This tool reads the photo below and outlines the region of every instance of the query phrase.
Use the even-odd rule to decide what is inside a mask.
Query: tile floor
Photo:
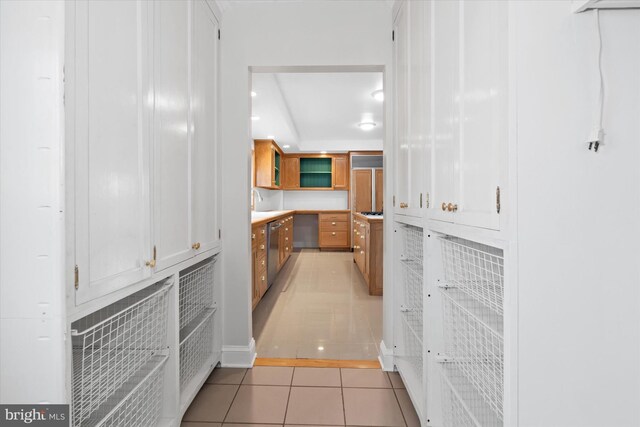
[[[253,331],[258,357],[333,359],[377,359],[382,330],[382,296],[369,296],[367,286],[353,261],[353,254],[349,252],[323,252],[305,249],[292,255],[279,274],[276,280],[253,312]]]
[[[283,367],[255,367],[250,369],[216,368],[184,415],[181,427],[210,427],[250,425],[256,427],[263,425],[310,426],[346,426],[419,427],[419,420],[398,373],[387,373],[377,369],[358,369]]]

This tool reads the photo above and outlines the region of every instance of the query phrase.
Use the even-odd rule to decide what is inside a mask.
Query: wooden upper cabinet
[[[384,192],[383,194],[384,183],[384,179],[383,181],[384,176],[382,168],[375,170],[375,206],[374,210],[379,212],[383,210]]]
[[[282,176],[282,188],[286,190],[289,189],[300,189],[300,157],[283,157],[282,162],[283,167],[282,168],[283,175]]]
[[[352,190],[354,194],[353,201],[354,212],[364,212],[372,210],[372,173],[371,169],[353,170],[354,178],[354,187]]]
[[[281,172],[283,153],[279,146],[272,140],[254,140],[255,166],[255,185],[258,187],[273,189],[281,189]]]
[[[333,160],[333,186],[334,190],[349,190],[349,160],[348,155],[334,155]]]

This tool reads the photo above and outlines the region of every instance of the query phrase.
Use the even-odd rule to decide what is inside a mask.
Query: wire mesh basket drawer
[[[215,257],[206,260],[190,268],[180,272],[179,287],[179,317],[180,327],[183,328],[213,305],[214,279],[214,266],[216,259]]]
[[[408,225],[404,225],[402,228],[404,236],[403,245],[403,254],[405,259],[419,262],[422,266],[423,258],[423,229],[419,227]]]
[[[110,410],[99,422],[86,424],[98,427],[118,427],[123,426],[142,427],[155,426],[161,412],[164,371],[164,366],[168,358],[167,356],[156,356],[126,384],[115,395],[113,400],[118,402],[114,405],[104,405]]]
[[[495,413],[467,380],[463,374],[458,370],[454,364],[444,363],[442,371],[442,389],[444,425],[447,427],[497,427],[502,426],[502,421],[498,419]]]
[[[423,371],[423,358],[422,337],[417,335],[417,332],[409,324],[406,317],[404,315],[402,329],[403,329],[402,344],[400,356],[401,360],[404,360],[410,368],[413,374],[418,383],[422,383]]]
[[[90,418],[94,419],[97,413],[104,413],[105,405],[113,407],[113,399],[117,392],[134,378],[138,377],[152,359],[162,351],[166,345],[168,291],[171,286],[159,282],[77,321],[72,324],[73,369],[72,400],[72,418],[74,426],[91,425],[84,422]]]
[[[450,236],[441,238],[442,255],[446,282],[448,286],[457,288],[485,305],[499,314],[503,314],[504,274],[504,264],[503,251],[497,248]]]
[[[196,323],[193,328],[186,328],[181,331],[180,344],[180,386],[182,391],[192,378],[193,379],[213,354],[214,316],[215,309],[208,309],[202,317],[201,321],[192,323]]]
[[[503,384],[504,360],[502,326],[502,318],[465,294],[452,290],[442,291],[443,301],[445,352],[451,362],[475,389],[485,402],[496,414],[498,418],[502,419],[503,407]]]

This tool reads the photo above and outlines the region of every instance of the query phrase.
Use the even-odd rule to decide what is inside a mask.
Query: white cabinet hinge
[[[78,265],[75,265],[74,272],[74,286],[76,290],[79,288],[79,269]]]

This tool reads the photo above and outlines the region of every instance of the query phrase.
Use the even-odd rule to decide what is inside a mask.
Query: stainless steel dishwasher
[[[275,221],[268,223],[268,228],[267,245],[268,249],[267,256],[267,287],[270,287],[275,280],[277,272],[279,257],[279,235],[282,224],[278,221]]]

